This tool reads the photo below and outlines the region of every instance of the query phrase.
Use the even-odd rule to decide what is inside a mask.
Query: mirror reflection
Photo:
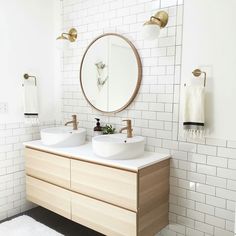
[[[105,112],[117,112],[122,110],[130,104],[137,94],[141,80],[141,62],[137,51],[130,41],[120,35],[114,34],[106,34],[97,38],[90,44],[85,53],[82,60],[80,74],[80,80],[83,93],[88,102],[96,109]]]

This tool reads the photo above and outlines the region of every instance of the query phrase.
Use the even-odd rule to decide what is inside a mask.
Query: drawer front
[[[70,159],[69,159],[52,154],[27,148],[25,149],[26,169],[26,174],[49,182],[66,188],[70,188]]]
[[[71,197],[71,193],[68,191],[64,189],[45,182],[34,178],[29,176],[26,176],[26,192],[27,200],[28,200],[41,206],[59,214],[69,219],[71,219],[71,207],[70,203]]]
[[[107,203],[84,196],[80,194],[73,193],[71,197],[72,199],[72,220],[95,230],[109,236],[135,236],[137,231],[136,226],[136,213],[128,210],[123,209]]]
[[[71,160],[71,188],[72,190],[92,197],[130,210],[137,211],[137,174],[132,172],[126,171],[104,166],[76,160]]]

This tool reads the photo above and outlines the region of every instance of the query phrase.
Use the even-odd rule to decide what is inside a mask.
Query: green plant
[[[106,126],[102,128],[103,135],[104,134],[114,134],[115,132],[115,128],[112,127],[112,125],[106,124]]]

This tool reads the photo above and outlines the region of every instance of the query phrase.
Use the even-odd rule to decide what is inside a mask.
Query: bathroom
[[[1,55],[0,118],[0,235],[48,235],[95,236],[99,235],[192,236],[235,236],[236,168],[235,90],[234,67],[236,60],[234,13],[236,9],[236,2],[232,0],[96,0],[2,0],[0,10],[0,27],[2,34],[0,48]],[[73,146],[70,140],[61,146],[52,144],[59,136],[61,130],[70,130],[66,135],[79,134]],[[111,157],[120,147],[112,144],[112,137],[122,137],[123,155]],[[114,53],[100,59],[112,46],[105,46],[112,40],[118,44]],[[203,94],[186,98],[188,88],[200,88]],[[142,187],[149,188],[148,201],[143,205]],[[194,120],[186,120],[186,113],[195,115]],[[159,196],[164,196],[162,200],[165,207],[161,208]],[[145,186],[145,173],[151,179]],[[196,126],[195,117],[203,118]],[[186,104],[195,101],[187,111]],[[109,92],[112,76],[114,87]],[[53,136],[47,135],[54,130]],[[204,100],[197,99],[204,96]]]

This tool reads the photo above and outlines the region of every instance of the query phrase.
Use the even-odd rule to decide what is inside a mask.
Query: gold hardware
[[[57,40],[61,39],[65,40],[69,40],[71,42],[75,42],[77,38],[77,30],[75,28],[71,28],[68,33],[62,33],[57,39]]]
[[[133,131],[132,126],[131,120],[123,120],[123,122],[127,122],[127,126],[119,130],[121,131],[118,132],[122,133],[123,130],[127,130],[127,138],[132,138],[133,137],[132,132]]]
[[[163,28],[167,25],[168,21],[168,13],[164,11],[160,11],[158,12],[153,16],[151,16],[149,21],[145,22],[144,25],[152,25],[150,24],[159,25],[161,29],[162,28]]]
[[[23,75],[24,79],[29,80],[27,79],[34,78],[35,82],[35,86],[37,86],[36,77],[37,76],[32,76],[26,73],[26,74]],[[24,84],[23,85],[24,87]]]
[[[196,69],[191,73],[196,77],[198,77],[202,74],[204,74],[204,88],[206,85],[206,72],[200,70],[200,69]]]
[[[78,130],[78,123],[80,122],[77,122],[77,116],[76,115],[72,115],[72,121],[66,122],[65,125],[66,127],[67,125],[72,123],[73,125],[73,130]]]

